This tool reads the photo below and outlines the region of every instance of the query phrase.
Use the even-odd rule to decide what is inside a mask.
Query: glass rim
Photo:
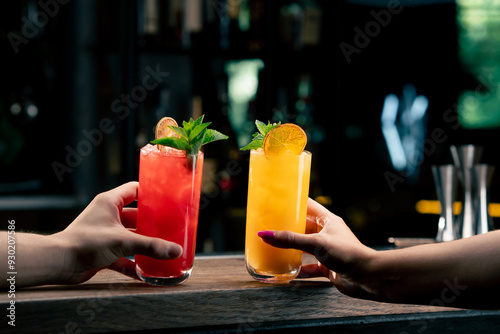
[[[301,154],[297,155],[292,154],[274,155],[267,155],[270,157],[277,157],[288,156],[286,157],[295,156],[300,157],[304,153],[306,153],[306,155],[311,155],[313,154],[309,151],[305,149],[304,149]],[[250,152],[254,152],[257,154],[261,154],[266,155],[262,148],[262,152],[258,151],[260,148],[258,149],[251,149]]]
[[[198,157],[204,156],[204,152],[200,149],[197,154],[187,154],[182,150],[177,149],[168,147],[170,148],[168,149],[177,150],[174,152],[170,151],[162,152],[157,149],[155,144],[152,144],[148,143],[148,144],[140,148],[140,152],[142,156],[142,152],[150,145],[155,147],[155,149],[147,152],[144,152],[145,156],[151,153],[155,154],[159,156],[175,158],[180,158],[195,157],[200,158]]]

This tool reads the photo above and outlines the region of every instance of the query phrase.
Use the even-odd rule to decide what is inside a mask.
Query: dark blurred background
[[[243,250],[249,153],[238,150],[250,140],[255,119],[298,123],[308,133],[308,148],[313,154],[310,196],[344,218],[360,239],[370,245],[383,245],[389,237],[435,237],[438,218],[434,206],[423,208],[422,201],[437,199],[430,167],[435,164],[452,163],[449,145],[472,144],[484,146],[483,162],[498,166],[497,148],[500,116],[498,105],[500,80],[500,5],[493,2],[485,5],[470,1],[380,1],[371,1],[159,0],[126,1],[110,0],[27,0],[4,2],[0,22],[2,34],[0,73],[0,215],[3,222],[15,218],[18,230],[52,233],[67,226],[97,193],[138,178],[138,149],[154,137],[153,126],[162,116],[171,116],[179,121],[204,114],[213,127],[231,136],[230,140],[206,146],[197,252],[237,252]],[[394,121],[383,124],[398,131],[382,132],[381,112],[388,116],[392,100],[400,103]],[[493,177],[490,202],[499,202],[498,177]]]

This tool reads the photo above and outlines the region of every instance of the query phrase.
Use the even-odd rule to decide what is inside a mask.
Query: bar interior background
[[[3,222],[13,218],[23,230],[50,233],[68,225],[96,194],[138,177],[138,149],[152,139],[154,123],[165,114],[180,120],[204,114],[214,127],[230,135],[230,140],[207,146],[197,249],[199,253],[243,251],[249,154],[238,149],[250,140],[255,119],[298,123],[307,131],[313,162],[310,195],[344,218],[360,239],[370,245],[384,245],[389,237],[435,237],[438,215],[418,212],[415,205],[423,200],[437,200],[430,166],[452,162],[449,145],[473,144],[485,147],[482,162],[498,166],[498,152],[500,52],[500,3],[492,1],[353,1],[175,0],[105,1],[87,0],[5,1],[1,15],[2,47],[0,106],[0,215]],[[399,101],[396,127],[399,137],[383,128],[388,118],[382,119],[382,111]],[[418,118],[400,117],[417,98],[422,103]],[[492,178],[491,202],[500,202],[499,177]],[[402,141],[399,152],[393,145]]]

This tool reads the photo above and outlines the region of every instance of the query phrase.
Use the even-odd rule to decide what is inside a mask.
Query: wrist
[[[408,301],[411,296],[419,288],[412,281],[413,276],[406,266],[410,259],[405,258],[405,253],[400,250],[383,250],[374,252],[369,262],[368,277],[367,283],[376,295],[380,301],[395,302],[403,302]]]
[[[52,279],[52,284],[63,284],[70,283],[75,270],[76,256],[76,252],[70,241],[66,238],[62,232],[59,232],[54,234],[47,236],[51,246],[50,252],[52,261],[50,262],[51,266],[51,273],[49,274]]]
[[[356,263],[349,272],[343,275],[344,284],[350,287],[352,296],[367,299],[382,301],[393,301],[393,295],[391,294],[392,276],[387,270],[385,255],[385,251],[378,251],[367,247],[358,254]]]
[[[61,273],[61,265],[65,256],[64,247],[60,239],[55,238],[51,235],[44,235],[25,233],[17,233],[16,261],[17,277],[16,282],[19,287],[28,286],[57,283],[60,279]]]

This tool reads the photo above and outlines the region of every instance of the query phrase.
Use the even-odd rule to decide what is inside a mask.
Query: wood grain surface
[[[500,325],[500,312],[463,310],[445,307],[382,303],[351,298],[343,295],[325,279],[296,280],[286,285],[273,285],[254,281],[246,271],[243,256],[197,257],[192,275],[184,284],[171,287],[150,286],[112,271],[104,269],[86,283],[73,286],[43,286],[16,291],[15,303],[16,309],[16,327],[7,326],[8,317],[2,316],[2,333],[85,333],[149,331],[153,333],[160,329],[167,329],[171,332],[254,332],[287,329],[288,333],[295,329],[301,332],[337,329],[336,333],[362,332],[358,329],[385,328],[381,333],[421,333],[423,328],[427,329],[442,325],[449,329],[450,323],[461,324],[455,319],[465,319],[467,324],[473,319]],[[0,297],[0,305],[5,314],[10,300],[4,292]],[[462,325],[458,325],[460,330],[466,328]],[[454,333],[461,332],[455,328]]]

